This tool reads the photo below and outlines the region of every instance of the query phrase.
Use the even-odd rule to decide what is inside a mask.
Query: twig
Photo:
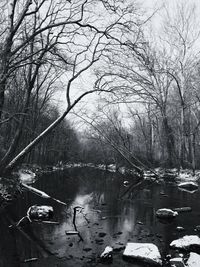
[[[81,209],[79,208],[83,209],[81,208],[83,207],[78,206],[74,207],[73,219],[73,223],[75,231],[77,231],[78,235],[80,239],[80,241],[84,241],[82,237],[77,229],[76,222],[76,215],[77,209]]]

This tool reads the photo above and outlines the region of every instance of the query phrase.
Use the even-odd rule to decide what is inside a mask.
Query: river
[[[169,252],[169,245],[171,241],[186,234],[196,234],[195,229],[196,225],[200,224],[200,214],[199,203],[200,195],[199,191],[192,194],[179,190],[175,183],[151,183],[141,187],[137,190],[125,195],[123,199],[119,198],[127,188],[124,186],[123,179],[120,175],[91,168],[74,168],[63,171],[44,174],[35,182],[33,186],[44,191],[50,195],[67,203],[67,207],[52,200],[43,199],[29,192],[25,193],[2,214],[0,220],[0,267],[53,267],[104,266],[108,266],[99,262],[99,256],[106,246],[109,245],[114,247],[113,261],[111,266],[130,266],[134,267],[143,266],[147,267],[147,264],[131,263],[124,261],[122,257],[124,247],[127,242],[144,242],[153,243],[157,245],[164,258]],[[11,222],[16,222],[24,216],[28,208],[33,204],[44,205],[49,205],[53,206],[55,212],[53,220],[59,222],[59,224],[46,224],[35,222],[23,226],[22,231],[8,227]],[[175,208],[189,206],[193,209],[191,212],[180,213],[177,218],[172,221],[165,224],[161,222],[156,218],[155,213],[158,208]],[[83,240],[83,242],[78,235],[66,235],[66,231],[74,230],[73,222],[73,208],[80,205],[83,209],[77,213],[76,220],[76,226]],[[176,229],[177,225],[185,228],[185,232],[178,232]],[[26,262],[31,259],[34,261]]]

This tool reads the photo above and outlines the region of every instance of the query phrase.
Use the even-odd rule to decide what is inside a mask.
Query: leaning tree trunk
[[[2,166],[0,170],[0,173],[7,174],[9,175],[13,169],[31,150],[42,140],[55,128],[56,128],[59,123],[63,120],[73,107],[73,105],[69,107],[68,107],[64,113],[60,116],[48,127],[31,142],[6,166]]]

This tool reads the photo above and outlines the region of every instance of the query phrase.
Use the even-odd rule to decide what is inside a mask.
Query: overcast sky
[[[162,18],[163,18],[162,13],[162,8],[161,8],[164,4],[168,6],[172,6],[176,4],[177,3],[182,3],[191,4],[195,3],[197,5],[197,9],[199,9],[200,11],[200,0],[150,0],[135,0],[140,3],[141,7],[144,7],[150,16],[154,11],[159,9],[159,12],[155,14],[151,20],[152,28],[154,32],[159,26]],[[58,101],[60,109],[65,106],[65,91],[61,91],[56,97],[56,102]],[[76,83],[76,87],[85,87],[82,85],[86,85],[86,86],[90,83],[92,78],[89,74],[85,74],[85,78],[84,76],[81,81],[79,79],[80,85]],[[90,104],[87,104],[88,98],[84,99],[84,103],[81,103],[87,107],[88,105],[90,110],[90,111],[95,109],[96,106],[97,108],[97,103],[91,105],[91,102],[94,102],[94,98],[93,100],[91,99],[95,96],[89,96],[90,101]],[[173,12],[173,8],[171,9],[172,11],[170,12]],[[79,109],[80,105],[78,105]],[[82,106],[82,110],[84,109]]]

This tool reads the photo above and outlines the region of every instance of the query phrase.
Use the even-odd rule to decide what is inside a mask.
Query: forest
[[[200,167],[199,157],[200,153],[200,118],[199,110],[200,102],[199,77],[199,46],[198,9],[194,3],[181,1],[172,5],[162,4],[148,9],[138,1],[65,1],[61,0],[53,1],[32,0],[24,1],[14,0],[12,1],[1,1],[1,18],[0,41],[1,45],[0,94],[0,138],[1,142],[0,155],[0,168],[2,174],[11,171],[22,163],[33,163],[47,165],[55,165],[59,162],[86,162],[125,165],[132,160],[136,165],[161,166],[196,169]],[[76,106],[81,107],[83,98],[88,103],[77,111]],[[65,100],[60,103],[58,98],[60,92]]]
[[[12,0],[0,0],[0,7],[0,215],[0,267],[81,267],[111,266],[138,267],[162,266],[167,267],[199,267],[200,258],[199,191],[200,170],[200,2],[195,0]]]

